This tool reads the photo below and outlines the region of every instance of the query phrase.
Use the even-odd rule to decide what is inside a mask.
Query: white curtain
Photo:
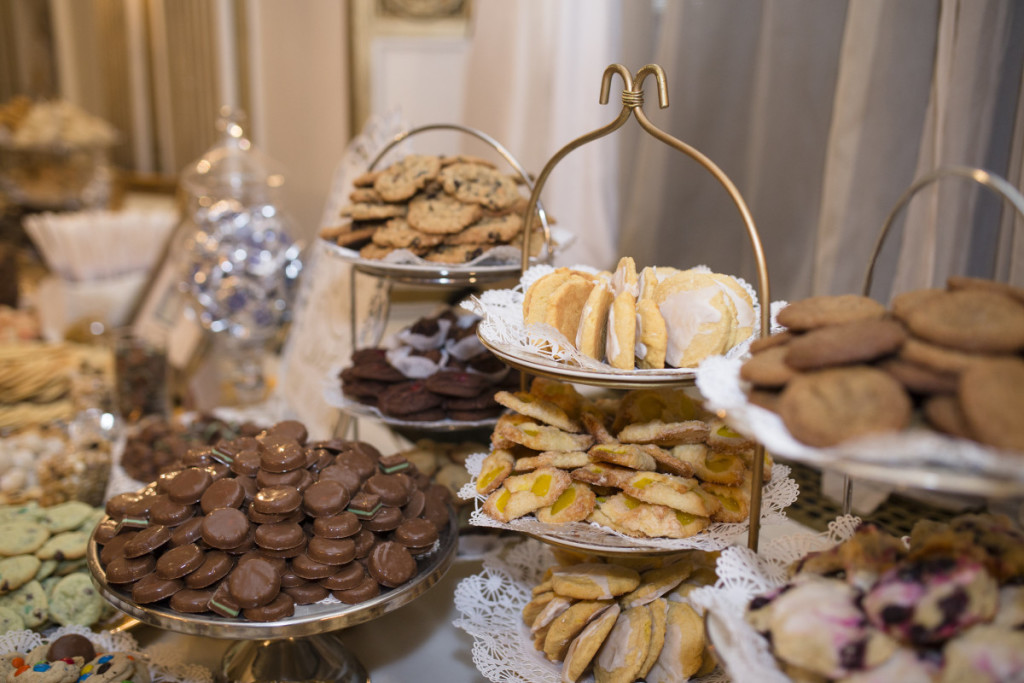
[[[705,153],[735,182],[751,210],[766,250],[773,299],[792,299],[820,293],[860,292],[874,241],[889,211],[914,179],[940,165],[969,165],[988,169],[1021,186],[1024,135],[1020,93],[1024,39],[1024,6],[1012,0],[764,0],[563,1],[478,0],[466,92],[472,94],[466,121],[494,133],[537,170],[566,142],[613,119],[619,109],[617,77],[608,107],[595,105],[601,72],[609,63],[623,63],[633,74],[648,61],[661,65],[667,74],[670,107],[660,111],[651,86],[643,110],[656,125]],[[755,262],[737,210],[722,187],[694,161],[646,135],[632,121],[616,135],[573,152],[556,169],[541,198],[579,242],[562,260],[606,267],[621,255],[632,255],[642,265],[704,265],[755,280]],[[875,296],[883,300],[904,289],[942,283],[949,273],[995,276],[1021,284],[1024,273],[1023,221],[989,192],[962,179],[949,179],[921,192],[901,215],[876,268]]]

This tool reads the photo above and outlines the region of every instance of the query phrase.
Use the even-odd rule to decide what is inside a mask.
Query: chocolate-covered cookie
[[[193,589],[203,589],[211,586],[226,576],[235,565],[235,560],[225,552],[219,551],[209,551],[204,556],[202,564],[183,579],[187,587]]]
[[[207,590],[183,588],[170,597],[169,604],[170,608],[178,612],[194,614],[204,613],[210,611],[209,603],[214,594],[214,590]]]
[[[246,609],[263,606],[272,601],[280,591],[280,575],[273,563],[267,559],[255,558],[234,568],[228,576],[227,583],[230,594],[242,609]]]
[[[312,528],[313,534],[324,538],[333,539],[347,538],[353,536],[360,530],[361,526],[358,518],[353,513],[345,511],[339,514],[327,517],[319,517],[314,520]]]
[[[172,548],[161,554],[156,563],[155,572],[161,579],[179,579],[197,569],[203,564],[204,556],[203,552],[196,544],[187,544]]]
[[[279,486],[261,489],[253,500],[253,509],[259,513],[268,514],[285,514],[290,513],[298,509],[302,501],[302,495],[294,487],[284,486]]]
[[[335,573],[330,576],[320,580],[318,583],[326,589],[331,590],[346,590],[354,588],[364,580],[367,576],[366,571],[359,562],[350,562],[349,564],[339,567]]]
[[[413,554],[419,554],[431,548],[440,536],[433,523],[421,518],[405,519],[395,530],[392,537],[395,541],[403,545]]]
[[[400,472],[395,474],[377,473],[367,479],[363,485],[363,491],[378,495],[384,505],[399,507],[404,506],[408,501],[412,489],[408,476]]]
[[[406,548],[398,543],[391,541],[387,541],[377,545],[371,551],[367,565],[367,569],[371,577],[382,586],[395,587],[409,580],[416,572],[417,566],[415,560]]]
[[[274,551],[281,551],[295,548],[304,542],[306,538],[305,532],[299,524],[291,522],[282,522],[275,524],[261,524],[255,530],[255,543],[262,548]]]
[[[95,648],[89,639],[79,634],[65,634],[52,642],[47,650],[46,661],[54,661],[69,658],[80,657],[87,662],[92,660],[95,656]]]
[[[372,517],[361,522],[364,528],[377,533],[382,533],[393,530],[400,525],[404,518],[401,508],[390,506],[382,506],[377,514]]]
[[[132,600],[140,604],[147,604],[157,602],[173,595],[184,587],[184,583],[176,579],[164,579],[154,573],[150,573],[140,579],[132,585]]]
[[[261,445],[260,452],[260,467],[268,472],[279,473],[289,472],[304,467],[306,463],[306,455],[301,446],[295,441],[286,441],[288,442]]]
[[[225,508],[240,508],[244,502],[246,497],[245,489],[238,479],[233,477],[219,480],[211,483],[209,487],[204,491],[199,501],[202,512],[206,515],[216,509]]]
[[[332,591],[331,594],[339,600],[347,604],[357,604],[377,596],[380,592],[380,588],[378,582],[368,575],[361,582],[354,587],[346,590],[342,590]]]
[[[440,407],[443,402],[443,396],[428,389],[425,382],[417,380],[396,383],[390,386],[378,396],[378,407],[384,414],[398,417]]]
[[[201,529],[202,533],[202,539],[211,547],[223,550],[229,550],[234,549],[244,543],[250,532],[250,523],[245,514],[235,508],[222,508],[213,511],[204,517]]]
[[[464,398],[469,398],[477,396],[492,386],[491,382],[484,375],[474,372],[450,371],[440,371],[425,380],[426,389],[434,393],[449,397]]]
[[[167,493],[173,501],[191,505],[199,502],[202,495],[214,480],[210,469],[206,468],[190,467],[179,472],[167,483],[166,488]]]
[[[136,581],[152,572],[155,567],[155,559],[152,555],[149,554],[134,558],[129,558],[122,556],[116,557],[105,565],[105,575],[109,584],[128,584]]]
[[[151,505],[149,516],[150,523],[174,528],[195,516],[195,505],[176,501],[167,494],[162,494],[155,497]]]
[[[203,516],[194,516],[173,529],[170,542],[170,547],[175,547],[195,542],[201,539]]]
[[[311,516],[317,518],[338,515],[344,511],[350,500],[349,492],[346,486],[338,481],[330,480],[323,480],[313,484],[306,489],[303,494],[303,509]]]
[[[351,539],[329,539],[315,536],[309,539],[306,554],[313,560],[323,564],[336,566],[346,564],[355,558],[355,542]]]
[[[294,586],[282,587],[282,592],[287,594],[292,597],[296,605],[303,605],[314,604],[327,598],[331,593],[327,589],[315,582],[304,582],[303,584]]]
[[[266,622],[278,621],[294,615],[295,602],[291,595],[286,592],[282,591],[271,601],[263,606],[243,609],[243,616],[251,621]]]
[[[167,527],[160,525],[152,525],[140,531],[129,541],[124,545],[123,550],[125,556],[129,559],[139,557],[155,551],[169,541],[171,537],[171,531]]]

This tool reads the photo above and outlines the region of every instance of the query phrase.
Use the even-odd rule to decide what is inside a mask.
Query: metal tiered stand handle
[[[897,217],[917,193],[929,185],[944,178],[961,178],[975,182],[989,189],[1012,205],[1020,216],[1024,218],[1024,195],[1004,178],[983,169],[973,167],[952,165],[939,167],[920,177],[905,190],[887,216],[880,231],[869,260],[864,279],[862,291],[863,296],[870,296],[878,259],[885,242]],[[852,509],[852,483],[850,474],[844,473],[842,485],[842,510],[844,515],[850,514]]]
[[[608,104],[612,78],[616,73],[623,79],[624,86],[621,96],[622,108],[617,118],[607,125],[572,141],[557,152],[547,163],[539,175],[524,213],[524,222],[531,215],[539,201],[540,194],[548,177],[554,168],[564,157],[577,148],[607,135],[622,127],[632,114],[644,130],[655,138],[692,158],[706,170],[725,188],[740,214],[745,226],[754,252],[758,274],[758,286],[760,301],[760,335],[768,336],[770,329],[770,294],[766,260],[759,235],[748,207],[734,184],[722,170],[700,151],[664,132],[649,121],[643,111],[643,83],[649,75],[656,79],[660,109],[667,108],[669,103],[665,73],[659,65],[646,65],[639,70],[634,78],[626,68],[619,64],[612,64],[605,69],[602,80],[600,104]],[[762,495],[764,447],[758,444],[753,459],[748,544],[756,552],[759,538]],[[530,245],[530,230],[524,232],[521,272],[525,273],[529,265]],[[615,386],[614,382],[609,382],[607,386]]]

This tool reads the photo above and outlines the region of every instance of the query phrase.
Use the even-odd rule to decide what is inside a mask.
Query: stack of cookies
[[[571,385],[539,377],[534,380],[530,392],[499,392],[495,399],[515,412],[501,417],[492,435],[492,450],[482,464],[475,483],[476,493],[486,497],[482,510],[492,518],[504,523],[532,513],[540,522],[556,524],[588,521],[632,537],[661,538],[688,538],[706,529],[713,522],[744,522],[748,516],[754,443],[734,432],[715,417],[707,413],[681,389],[633,390],[619,399],[592,401],[579,394]],[[771,469],[766,466],[765,480],[770,479]]]
[[[479,317],[470,315],[458,315],[448,309],[435,316],[425,317],[399,332],[391,346],[357,349],[352,355],[352,364],[340,371],[342,393],[358,402],[375,407],[384,415],[399,420],[413,422],[448,420],[470,422],[494,419],[504,410],[494,399],[495,391],[518,385],[520,375],[503,364],[479,342],[476,333]]]
[[[694,368],[707,356],[722,354],[749,338],[754,332],[755,316],[753,298],[740,282],[731,276],[694,269],[681,271],[671,267],[646,267],[639,274],[633,258],[623,257],[613,273],[605,271],[595,274],[568,268],[560,268],[539,278],[526,289],[523,301],[523,318],[527,328],[542,324],[554,329],[583,355],[621,370],[675,368]]]
[[[73,501],[49,507],[41,507],[34,503],[18,506],[0,506],[0,633],[28,628],[42,631],[55,625],[76,625],[90,627],[114,613],[93,585],[85,559],[88,541],[93,528],[103,515],[103,509]]]
[[[380,259],[398,249],[406,250],[430,262],[463,263],[474,259],[495,246],[520,243],[527,200],[519,193],[519,178],[499,172],[489,161],[473,157],[459,156],[443,157],[412,154],[382,170],[368,172],[356,178],[349,204],[342,211],[342,217],[350,219],[350,223],[322,230],[321,237],[349,249],[358,250],[361,258]],[[542,239],[532,239],[538,254]]]
[[[830,447],[859,437],[903,430],[919,415],[935,430],[1000,449],[1024,452],[1024,350],[1024,289],[975,278],[952,277],[944,289],[915,290],[894,297],[890,309],[866,297],[851,295],[814,297],[793,303],[778,313],[778,322],[789,330],[752,343],[752,356],[740,369],[740,378],[750,383],[749,399],[754,403],[777,412],[792,435],[809,446]]]
[[[912,530],[908,543],[871,525],[862,525],[852,537],[828,551],[808,555],[791,568],[793,575],[788,583],[751,599],[746,612],[747,622],[766,639],[781,669],[796,680],[939,681],[1018,681],[1024,666],[1024,591],[1019,584],[1024,575],[1024,536],[1006,516],[964,515],[944,524],[921,521]]]
[[[345,603],[358,603],[406,583],[418,572],[417,556],[431,552],[450,521],[449,491],[418,472],[403,456],[383,456],[367,443],[352,441],[311,442],[302,423],[285,420],[254,437],[241,437],[187,452],[182,470],[164,475],[141,491],[116,495],[105,504],[108,517],[95,530],[94,539],[101,548],[99,557],[107,582],[139,604],[160,604],[181,613],[213,613],[233,620],[276,621],[294,614],[295,606],[319,602],[331,595]]]
[[[695,551],[682,557],[676,556],[664,561],[648,557],[640,563],[609,563],[597,558],[588,558],[573,564],[553,566],[545,572],[542,582],[532,588],[532,598],[521,610],[535,646],[552,662],[562,662],[562,682],[575,682],[591,671],[596,681],[671,683],[708,674],[715,669],[716,661],[707,646],[702,618],[688,602],[687,595],[695,588],[716,583],[715,555]]]

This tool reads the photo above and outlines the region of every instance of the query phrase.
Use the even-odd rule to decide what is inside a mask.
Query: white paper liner
[[[535,265],[528,269],[514,288],[488,290],[462,303],[463,307],[482,317],[478,333],[485,342],[509,356],[533,361],[546,365],[554,364],[613,378],[632,377],[668,377],[683,380],[691,378],[694,373],[694,368],[668,368],[652,370],[639,369],[623,370],[595,360],[579,352],[571,342],[551,326],[540,324],[532,325],[527,333],[522,311],[523,294],[537,279],[554,271],[555,267],[548,265]],[[728,358],[738,358],[746,354],[750,344],[758,335],[759,324],[755,324],[754,335],[731,349],[724,356]],[[755,289],[743,279],[736,279],[751,297],[754,304],[754,320],[760,321],[760,305]],[[784,306],[785,302],[772,303],[772,331],[782,330],[774,322],[774,314]],[[596,273],[596,269],[583,265],[574,265],[573,269]],[[707,266],[700,265],[691,269],[700,272],[712,272]]]
[[[746,606],[752,598],[787,583],[787,566],[810,552],[828,549],[852,536],[862,520],[853,516],[843,516],[830,523],[827,531],[819,534],[805,533],[787,536],[764,543],[760,555],[745,547],[735,546],[723,550],[716,566],[719,579],[715,585],[696,589],[689,594],[690,602],[709,611],[708,632],[715,651],[728,674],[736,681],[757,681],[761,683],[789,683],[790,679],[780,671],[767,641],[748,624],[744,617]]]
[[[547,524],[539,521],[531,514],[506,523],[496,520],[485,513],[482,507],[487,497],[476,492],[476,481],[487,453],[477,453],[467,457],[466,467],[472,479],[459,490],[460,499],[475,501],[469,520],[470,525],[516,531],[536,535],[577,548],[597,552],[603,550],[626,551],[632,548],[665,551],[695,549],[708,551],[719,550],[737,542],[745,542],[749,527],[749,521],[738,523],[713,523],[704,531],[686,539],[652,538],[634,538],[591,522],[576,522],[564,524]],[[785,510],[798,498],[799,486],[790,476],[790,467],[775,463],[772,472],[772,480],[763,486],[761,516],[762,525],[780,523],[786,519]]]
[[[89,639],[98,653],[105,652],[117,652],[131,655],[138,660],[147,661],[150,675],[154,682],[213,683],[214,679],[212,673],[204,667],[196,664],[184,663],[182,653],[175,648],[157,645],[144,648],[140,648],[134,637],[127,633],[95,632],[83,626],[63,626],[44,634],[28,630],[10,631],[0,636],[0,655],[16,652],[26,654],[37,646],[50,643],[67,634],[78,634]]]
[[[1024,486],[1024,461],[1019,454],[988,448],[976,442],[953,438],[920,426],[896,433],[878,435],[852,441],[828,448],[813,448],[802,443],[792,436],[778,415],[749,402],[745,392],[747,385],[738,376],[743,359],[715,357],[705,360],[697,370],[696,382],[709,410],[725,413],[732,428],[764,444],[770,453],[818,466],[831,467],[862,464],[887,468],[904,480],[923,484],[932,480],[938,484],[930,487],[960,490],[971,481],[984,488],[987,480],[992,486]]]
[[[398,343],[412,348],[419,351],[425,351],[438,348],[442,345],[447,338],[452,321],[444,318],[437,319],[438,329],[436,333],[429,336],[413,332],[410,327],[403,328],[397,332],[394,336]]]
[[[484,677],[491,681],[505,683],[558,683],[561,679],[561,663],[548,661],[542,653],[534,648],[530,634],[522,619],[522,609],[531,598],[532,588],[539,583],[545,570],[556,562],[548,546],[530,538],[487,555],[483,560],[483,572],[465,578],[457,585],[454,596],[455,605],[461,616],[452,623],[473,637],[472,656],[474,664]],[[705,683],[720,683],[729,680],[720,669],[707,676],[693,680]],[[593,676],[589,674],[578,680],[585,683],[593,682]]]
[[[426,379],[442,369],[447,365],[449,355],[447,351],[440,350],[441,358],[436,362],[428,357],[412,355],[415,350],[412,346],[402,346],[389,349],[386,353],[386,358],[389,364],[400,372],[408,379]]]

